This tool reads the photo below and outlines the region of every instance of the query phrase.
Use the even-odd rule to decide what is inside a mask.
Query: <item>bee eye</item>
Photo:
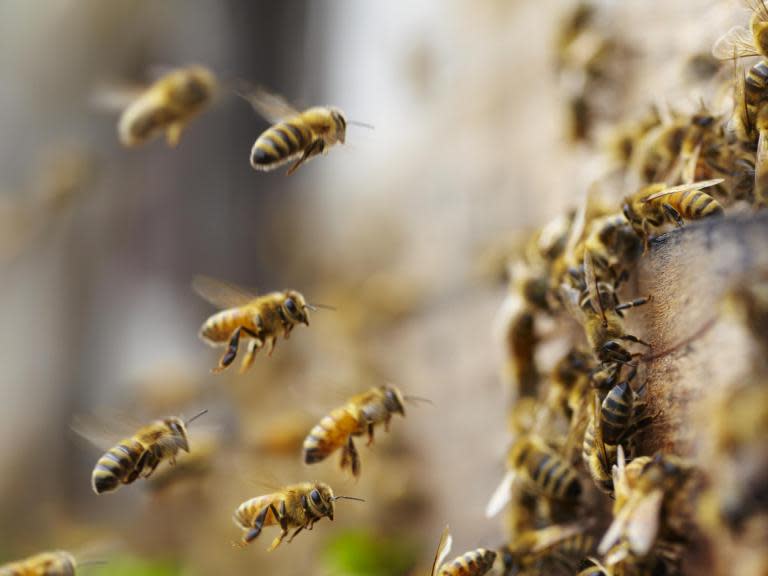
[[[310,494],[310,497],[312,501],[316,506],[321,508],[322,506],[322,499],[318,491],[316,490],[312,490]]]
[[[285,305],[287,309],[292,315],[296,315],[298,313],[298,309],[293,299],[289,298],[287,299],[286,300]]]

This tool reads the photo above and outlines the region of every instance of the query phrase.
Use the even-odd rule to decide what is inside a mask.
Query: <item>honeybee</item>
[[[303,456],[305,464],[312,464],[322,461],[338,449],[342,447],[341,466],[342,470],[349,468],[355,478],[360,475],[360,459],[352,437],[367,434],[369,447],[373,442],[375,425],[383,423],[386,432],[393,414],[404,415],[404,397],[398,389],[392,386],[380,386],[351,398],[345,405],[334,410],[310,431],[303,444]]]
[[[747,154],[747,162],[753,161],[754,166],[754,180],[752,195],[758,207],[768,204],[768,62],[762,60],[747,70],[746,75],[741,75],[737,79],[734,101],[734,125],[737,138],[751,153],[756,143],[757,147],[754,160]]]
[[[258,296],[236,286],[206,277],[196,277],[193,282],[193,287],[199,295],[214,305],[224,309],[205,320],[198,335],[211,346],[228,346],[213,372],[219,372],[228,367],[236,358],[241,337],[245,336],[248,340],[247,352],[241,363],[241,372],[245,372],[252,364],[256,354],[267,343],[268,355],[272,355],[277,339],[282,334],[287,341],[293,328],[300,323],[309,326],[309,312],[316,308],[307,303],[303,295],[295,290],[287,290]]]
[[[526,490],[549,499],[570,504],[578,502],[582,489],[576,469],[564,458],[538,436],[530,434],[521,436],[512,446],[507,457],[508,472],[492,496],[486,508],[486,517],[492,517],[499,513],[507,504],[511,497],[513,483],[518,480]]]
[[[441,536],[432,567],[431,576],[482,576],[491,570],[496,558],[496,551],[480,548],[468,552],[443,565],[442,563],[450,552],[452,545],[452,536],[447,525]]]
[[[118,124],[118,133],[121,143],[127,147],[134,147],[145,143],[165,131],[167,144],[174,147],[179,140],[184,127],[210,104],[217,89],[217,80],[211,71],[201,66],[190,66],[173,70],[157,80],[123,111]]]
[[[578,408],[590,382],[590,374],[595,368],[594,357],[588,352],[578,347],[572,347],[555,365],[550,376],[549,397],[547,404],[553,407],[569,419]]]
[[[738,26],[732,28],[719,38],[713,47],[712,53],[715,58],[722,60],[737,58],[756,56],[768,57],[768,8],[763,0],[744,0],[744,2],[752,11],[749,28]]]
[[[333,146],[338,143],[344,144],[347,124],[369,126],[359,122],[347,121],[342,111],[334,107],[314,107],[299,112],[281,97],[258,88],[250,95],[246,96],[258,113],[274,124],[257,138],[250,153],[250,164],[255,170],[267,172],[275,169],[290,161],[294,161],[286,173],[291,175],[305,162],[318,155],[326,153]]]
[[[530,530],[515,535],[514,540],[501,549],[500,553],[504,567],[503,576],[511,576],[535,571],[535,573],[545,573],[545,569],[556,559],[558,567],[567,565],[571,568],[594,549],[595,542],[593,537],[585,532],[588,524],[582,523],[564,525],[555,525],[536,530]]]
[[[604,493],[613,494],[612,468],[617,462],[618,445],[626,446],[628,450],[633,436],[651,421],[644,418],[645,402],[640,393],[633,391],[630,384],[636,373],[636,369],[632,369],[627,379],[617,384],[609,391],[601,403],[599,395],[595,394],[593,408],[584,437],[582,456],[585,465],[596,485]]]
[[[615,287],[625,280],[638,261],[642,253],[642,242],[631,226],[620,212],[597,218],[591,222],[582,246],[583,251],[589,253],[595,269],[595,274],[598,280],[609,282]]]
[[[122,484],[132,484],[136,479],[150,477],[162,460],[166,459],[173,465],[180,450],[190,452],[187,430],[189,424],[207,412],[203,410],[186,421],[174,416],[156,421],[139,429],[132,437],[124,439],[107,451],[97,462],[92,474],[92,487],[96,495],[116,490]]]
[[[661,227],[665,222],[672,221],[681,227],[684,223],[684,219],[694,220],[723,215],[723,209],[719,202],[701,189],[721,183],[723,179],[717,179],[670,187],[663,183],[649,185],[625,199],[622,208],[624,215],[635,231],[643,240],[644,248],[647,252],[650,229]]]
[[[321,482],[305,482],[288,486],[274,493],[255,497],[244,502],[236,509],[233,517],[236,524],[246,532],[238,546],[243,547],[258,537],[264,526],[279,525],[282,531],[272,542],[269,551],[276,549],[288,534],[290,528],[297,528],[288,540],[289,544],[304,528],[311,530],[316,522],[327,516],[333,522],[336,500],[343,499],[362,501],[361,499],[347,496],[335,496],[330,486]]]
[[[693,476],[693,469],[690,464],[677,457],[659,454],[652,458],[643,459],[635,464],[628,475],[628,467],[625,463],[623,447],[619,446],[617,453],[618,464],[614,471],[614,483],[616,487],[616,500],[614,504],[614,520],[598,546],[598,553],[606,555],[606,563],[610,566],[630,557],[641,559],[647,557],[656,546],[666,540],[680,540],[684,538],[684,523],[685,501],[688,495],[686,489]]]
[[[0,566],[0,576],[75,576],[77,564],[73,555],[64,551],[54,551],[41,553],[19,561]]]

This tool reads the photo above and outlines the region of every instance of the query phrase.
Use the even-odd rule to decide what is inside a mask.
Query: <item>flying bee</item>
[[[96,495],[116,490],[121,484],[130,484],[139,478],[149,478],[162,461],[167,459],[171,465],[175,464],[177,455],[181,450],[190,453],[187,430],[189,424],[208,411],[204,410],[186,421],[174,416],[156,421],[139,429],[132,437],[124,439],[107,451],[98,461],[92,473],[92,487]]]
[[[619,447],[617,454],[618,465],[614,470],[614,483],[617,489],[617,496],[614,506],[614,519],[599,545],[598,552],[605,555],[607,564],[615,564],[628,557],[645,558],[657,544],[669,539],[681,540],[684,536],[684,520],[685,502],[688,496],[686,488],[693,476],[694,471],[691,465],[676,456],[658,454],[652,458],[644,459],[632,469],[632,477],[628,477],[623,448]]]
[[[275,169],[290,161],[294,161],[286,173],[291,175],[304,163],[315,156],[326,153],[333,146],[338,143],[344,144],[348,124],[372,128],[367,124],[347,120],[342,111],[334,107],[313,107],[300,112],[281,97],[258,88],[251,94],[244,96],[258,113],[273,124],[256,139],[250,154],[250,164],[255,170],[267,172]]]
[[[519,574],[526,574],[534,570],[538,573],[547,573],[544,568],[552,568],[555,563],[560,567],[573,569],[578,562],[592,551],[595,545],[594,538],[586,532],[587,524],[583,523],[564,525],[555,525],[536,530],[530,530],[515,535],[513,541],[503,547],[500,552],[504,568],[503,576],[511,576]]]
[[[289,544],[304,528],[311,530],[316,522],[326,517],[333,522],[336,500],[343,499],[362,501],[361,499],[347,496],[335,496],[330,486],[321,482],[305,482],[288,486],[274,493],[255,497],[244,502],[236,509],[233,517],[236,524],[246,533],[238,546],[243,547],[258,537],[264,526],[279,525],[282,531],[273,541],[268,551],[276,549],[288,534],[290,528],[297,528],[288,540]]]
[[[389,428],[389,423],[394,413],[405,417],[404,400],[412,397],[404,397],[396,387],[387,385],[373,388],[366,392],[353,397],[344,405],[334,410],[310,431],[303,444],[303,459],[306,464],[312,464],[322,461],[338,449],[342,448],[341,465],[342,470],[349,468],[355,478],[360,476],[360,461],[358,452],[354,444],[353,437],[368,434],[368,447],[373,443],[375,426],[382,423],[386,432]]]
[[[492,496],[486,508],[486,517],[492,517],[499,513],[510,501],[513,483],[517,480],[521,483],[525,490],[552,500],[572,504],[578,502],[582,489],[576,469],[541,438],[531,434],[522,436],[512,445],[507,458],[508,472]]]
[[[491,550],[480,548],[467,552],[451,561],[443,564],[452,547],[452,536],[447,525],[441,536],[432,567],[431,576],[483,576],[492,569],[497,553]]]
[[[199,337],[212,346],[228,346],[213,372],[219,372],[228,367],[236,358],[241,337],[249,338],[247,352],[241,363],[241,372],[245,372],[252,364],[256,354],[264,345],[268,345],[268,356],[272,354],[278,337],[282,335],[287,341],[293,328],[300,323],[309,326],[308,312],[316,308],[307,303],[303,295],[295,290],[287,290],[258,296],[243,289],[208,277],[196,277],[192,286],[198,294],[211,303],[223,309],[206,320],[200,329]]]
[[[622,208],[624,215],[635,231],[643,239],[644,251],[647,251],[650,229],[660,227],[668,221],[673,221],[679,226],[683,226],[684,219],[693,220],[722,215],[723,209],[719,202],[706,193],[702,189],[721,183],[723,179],[717,179],[670,187],[663,183],[651,184],[625,199]]]
[[[768,8],[763,0],[744,0],[744,4],[752,11],[749,27],[739,26],[733,27],[717,40],[712,50],[713,57],[724,60],[755,56],[761,56],[768,59]]]
[[[143,144],[164,132],[169,146],[175,146],[178,142],[184,127],[210,104],[217,89],[217,80],[211,71],[201,66],[192,66],[173,70],[160,78],[147,89],[123,111],[118,124],[118,135],[122,144],[128,148]]]
[[[75,576],[77,564],[73,555],[64,551],[54,551],[41,553],[25,559],[0,566],[0,576]]]

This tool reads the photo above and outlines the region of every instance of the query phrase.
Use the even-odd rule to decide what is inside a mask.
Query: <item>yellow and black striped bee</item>
[[[201,66],[190,66],[173,70],[160,78],[148,88],[123,111],[118,124],[118,133],[120,141],[125,147],[133,147],[143,144],[162,133],[165,133],[168,146],[175,146],[178,142],[184,127],[210,104],[217,89],[217,80],[210,70]]]
[[[554,563],[561,569],[567,567],[574,570],[579,561],[591,553],[595,545],[594,538],[586,532],[588,525],[582,522],[577,524],[555,525],[536,530],[528,530],[514,536],[513,541],[501,548],[500,553],[504,567],[503,576],[534,573],[539,574],[549,573],[547,569],[556,570]]]
[[[148,478],[162,461],[167,459],[173,465],[180,450],[190,452],[187,430],[188,424],[208,412],[204,410],[185,422],[177,417],[171,417],[156,421],[138,430],[132,437],[124,439],[105,453],[98,461],[92,473],[92,487],[96,495],[115,490],[122,484],[130,484],[139,478]]]
[[[338,449],[342,448],[341,469],[349,468],[355,478],[360,475],[360,461],[358,452],[354,444],[353,437],[368,434],[368,446],[373,443],[375,425],[383,423],[386,432],[393,414],[404,415],[404,397],[398,389],[392,386],[379,386],[352,398],[344,405],[334,410],[310,431],[303,444],[303,456],[305,464],[312,464],[322,461]]]
[[[622,208],[624,215],[635,231],[644,241],[644,250],[647,251],[650,229],[660,227],[667,222],[672,221],[681,227],[684,223],[684,219],[693,220],[722,215],[723,209],[719,202],[701,189],[720,184],[723,179],[717,179],[670,187],[663,183],[651,184],[625,199]]]
[[[313,107],[303,111],[299,111],[286,102],[283,98],[259,88],[251,95],[246,96],[258,113],[274,124],[257,138],[250,153],[250,164],[257,171],[271,171],[290,161],[294,161],[286,173],[291,175],[306,161],[325,152],[337,143],[344,144],[348,122],[342,111],[334,107]],[[349,124],[363,124],[353,122]]]
[[[270,357],[280,335],[288,339],[293,328],[300,323],[309,326],[309,312],[316,308],[307,303],[303,295],[296,290],[287,290],[258,296],[242,288],[207,277],[196,277],[192,286],[204,299],[223,309],[206,320],[199,332],[201,339],[213,346],[228,346],[213,372],[219,372],[228,367],[236,358],[241,337],[249,338],[247,352],[241,363],[241,373],[251,366],[256,354],[266,343]]]
[[[573,504],[579,501],[582,491],[576,469],[562,456],[538,436],[531,434],[520,436],[510,449],[507,459],[508,472],[492,496],[486,508],[486,517],[492,517],[499,513],[511,499],[513,483],[518,480],[526,491],[558,502]]]
[[[488,549],[480,548],[468,552],[447,563],[442,563],[450,552],[452,545],[452,537],[448,526],[446,526],[441,537],[432,566],[431,576],[483,576],[491,570],[496,558],[496,552]]]
[[[321,482],[305,482],[287,486],[273,493],[256,497],[243,502],[236,510],[233,517],[236,524],[246,533],[238,546],[244,546],[258,537],[264,526],[279,525],[282,531],[273,541],[268,551],[276,549],[288,534],[290,528],[297,528],[287,541],[289,542],[305,528],[311,530],[315,523],[325,517],[334,520],[335,501],[340,499],[363,500],[346,496],[335,496],[330,486]]]
[[[68,552],[62,551],[55,551],[41,553],[19,561],[0,566],[0,576],[75,576],[77,564],[74,556]]]

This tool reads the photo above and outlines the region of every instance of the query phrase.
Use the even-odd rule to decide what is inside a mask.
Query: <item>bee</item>
[[[168,146],[175,146],[179,140],[184,127],[210,104],[217,89],[217,80],[211,71],[201,66],[191,66],[173,70],[157,80],[124,110],[119,120],[118,131],[120,142],[127,147],[134,147],[145,143],[164,132]]]
[[[274,124],[257,138],[250,153],[250,164],[257,171],[271,171],[289,162],[294,161],[286,173],[291,174],[307,161],[315,156],[326,153],[333,146],[338,143],[344,144],[348,124],[372,128],[367,124],[347,120],[342,111],[334,107],[313,107],[300,112],[281,97],[258,88],[252,94],[245,97],[258,113]]]
[[[575,564],[591,552],[595,545],[594,538],[586,532],[587,524],[583,523],[564,525],[555,525],[536,530],[529,530],[515,535],[514,540],[499,551],[504,567],[503,576],[511,576],[519,574],[528,573],[533,570],[537,573],[544,573],[545,568],[551,568],[556,561],[557,566],[573,568]]]
[[[685,219],[694,220],[723,215],[723,209],[719,202],[701,189],[721,183],[723,179],[716,179],[678,186],[670,187],[663,183],[651,184],[625,199],[622,208],[624,215],[635,231],[643,239],[644,251],[647,251],[650,229],[661,227],[666,221],[673,221],[679,226],[683,226]]]
[[[578,347],[572,347],[555,365],[550,376],[549,397],[547,404],[553,407],[559,412],[570,419],[579,406],[589,386],[590,380],[590,374],[595,368],[594,358],[589,352]]]
[[[654,458],[635,459],[631,471],[625,463],[623,447],[619,446],[617,453],[618,464],[614,471],[614,483],[616,487],[616,498],[613,509],[614,520],[598,546],[598,552],[606,556],[606,564],[611,565],[631,557],[642,559],[648,556],[655,547],[668,541],[683,540],[685,533],[684,519],[682,512],[686,510],[687,487],[692,479],[694,470],[690,464],[676,456],[657,454]]]
[[[718,59],[725,60],[745,57],[758,56],[768,59],[768,8],[763,0],[744,0],[744,2],[752,11],[749,27],[739,26],[733,27],[717,40],[712,50],[713,56]]]
[[[77,564],[73,555],[64,551],[54,551],[41,553],[20,561],[14,562],[0,566],[0,576],[75,576]]]
[[[492,568],[496,558],[496,552],[488,549],[480,548],[468,552],[443,565],[442,563],[450,552],[452,545],[452,537],[448,526],[446,526],[441,537],[432,566],[431,576],[482,576],[488,573]]]
[[[737,138],[744,145],[751,151],[757,146],[754,161],[754,180],[752,195],[758,207],[768,204],[768,62],[762,60],[747,70],[747,74],[737,77],[734,112],[734,125]]]
[[[634,155],[640,144],[649,132],[659,127],[663,123],[658,107],[652,106],[642,117],[619,124],[612,131],[605,144],[606,152],[621,172],[629,169]]]
[[[233,518],[237,526],[246,532],[238,547],[243,547],[258,537],[264,526],[279,525],[282,531],[272,542],[269,551],[276,549],[288,534],[290,528],[297,528],[288,540],[289,544],[304,528],[311,530],[316,522],[326,517],[333,522],[336,500],[343,499],[362,501],[361,499],[347,496],[335,496],[330,486],[321,482],[305,482],[288,486],[274,493],[255,497],[244,502],[236,509]]]
[[[589,252],[595,269],[595,274],[599,280],[611,283],[615,288],[627,279],[630,270],[634,268],[642,253],[642,241],[621,213],[614,213],[593,220],[589,227],[586,237],[583,242],[583,252]]]
[[[576,469],[541,438],[532,434],[520,436],[511,447],[507,459],[508,472],[492,496],[486,508],[486,517],[494,517],[510,501],[513,482],[517,479],[527,491],[555,501],[573,504],[579,501],[582,490]]]
[[[303,456],[305,464],[312,464],[322,461],[338,449],[342,447],[341,466],[342,470],[349,468],[355,478],[360,476],[360,459],[352,437],[367,434],[369,447],[373,442],[375,425],[383,423],[386,432],[393,414],[404,415],[404,397],[398,389],[392,386],[380,386],[351,398],[345,405],[334,410],[310,431],[303,444]]]
[[[189,453],[190,449],[188,441],[187,426],[208,411],[204,410],[185,422],[177,417],[171,417],[156,421],[138,430],[132,437],[124,439],[106,452],[97,462],[92,474],[92,487],[96,495],[116,490],[121,484],[132,484],[136,479],[150,477],[162,460],[168,459],[171,465],[175,464],[177,454],[182,450]]]
[[[241,363],[241,372],[245,372],[252,364],[256,354],[267,343],[268,355],[272,355],[277,339],[281,334],[287,341],[293,328],[300,323],[309,326],[309,312],[316,308],[307,303],[303,295],[295,290],[287,290],[258,296],[238,287],[207,277],[196,277],[193,283],[193,287],[199,295],[211,303],[223,309],[206,320],[199,331],[200,338],[212,346],[228,346],[213,372],[220,372],[229,366],[236,358],[241,337],[249,338],[247,352]]]
[[[582,456],[585,465],[596,485],[604,493],[613,494],[612,468],[617,462],[618,445],[626,446],[628,450],[633,436],[650,422],[650,419],[644,419],[645,403],[641,396],[643,390],[636,392],[631,389],[630,383],[637,373],[634,367],[625,381],[616,384],[606,395],[601,403],[599,395],[595,394],[593,408],[584,437]]]

